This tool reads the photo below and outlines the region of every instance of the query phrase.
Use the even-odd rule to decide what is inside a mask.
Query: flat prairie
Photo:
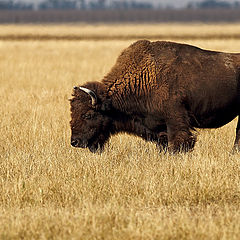
[[[108,240],[127,239],[205,239],[217,240],[222,239],[239,239],[240,233],[240,154],[231,154],[235,135],[236,119],[222,128],[214,130],[197,130],[198,139],[195,149],[191,153],[174,155],[159,153],[154,144],[126,134],[117,135],[112,137],[101,155],[92,153],[84,149],[75,149],[70,146],[70,106],[68,100],[71,96],[73,86],[94,80],[101,80],[110,69],[121,51],[135,41],[135,37],[91,40],[44,39],[38,38],[44,31],[44,35],[65,36],[85,34],[89,36],[98,32],[100,36],[108,36],[112,32],[119,36],[132,36],[137,33],[147,39],[160,33],[169,40],[193,44],[203,48],[231,52],[240,52],[240,41],[232,35],[239,31],[240,24],[222,24],[214,28],[217,33],[214,37],[213,25],[193,24],[189,25],[171,24],[160,25],[133,25],[129,26],[111,25],[37,26],[31,25],[25,26],[1,25],[0,42],[0,158],[0,239],[104,239]],[[21,34],[35,36],[33,39],[1,38],[3,36],[20,36]],[[196,36],[191,39],[185,36]],[[198,35],[211,37],[197,37]]]
[[[186,40],[197,40],[204,39],[202,40],[219,39],[240,39],[240,23],[233,24],[231,23],[204,24],[200,23],[186,24],[181,24],[177,23],[173,24],[149,24],[110,24],[106,25],[98,24],[91,25],[85,24],[76,24],[68,25],[64,24],[60,25],[18,25],[1,25],[0,40],[73,40],[118,40],[138,40],[142,38],[149,39],[163,40],[170,39],[181,41]]]

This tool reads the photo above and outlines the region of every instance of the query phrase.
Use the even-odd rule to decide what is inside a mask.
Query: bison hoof
[[[177,139],[172,143],[170,145],[168,149],[169,152],[172,153],[185,153],[190,151],[193,150],[196,140],[197,139],[193,136],[189,137],[186,141],[186,138],[185,140]]]
[[[168,139],[167,134],[162,134],[158,139],[157,146],[160,152],[165,152],[165,154],[168,148]]]

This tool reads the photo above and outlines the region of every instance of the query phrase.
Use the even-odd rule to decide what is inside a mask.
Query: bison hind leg
[[[234,144],[233,153],[240,153],[240,116],[238,116],[238,121],[236,129],[236,138]]]

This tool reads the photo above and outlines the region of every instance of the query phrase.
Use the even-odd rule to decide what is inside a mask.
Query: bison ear
[[[111,101],[112,100],[108,99],[104,101],[101,106],[101,111],[110,111],[111,109]]]

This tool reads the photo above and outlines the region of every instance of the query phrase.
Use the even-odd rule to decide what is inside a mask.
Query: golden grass
[[[103,154],[99,155],[92,154],[87,150],[71,148],[69,123],[70,117],[68,98],[71,97],[72,86],[93,80],[100,80],[110,68],[121,50],[129,45],[132,41],[45,41],[13,42],[4,41],[0,43],[0,116],[0,239],[150,239],[239,239],[240,233],[240,169],[239,154],[232,155],[231,150],[234,139],[236,120],[221,129],[215,130],[199,130],[198,142],[193,152],[179,155],[159,154],[154,145],[137,138],[123,134],[112,137]],[[206,48],[235,52],[240,51],[240,42],[236,40],[190,40],[186,42]]]
[[[173,24],[124,24],[126,25],[116,24],[103,25],[99,24],[91,25],[86,24],[64,25],[46,25],[1,25],[0,39],[11,40],[17,39],[18,40],[28,40],[41,39],[45,40],[50,39],[59,39],[72,40],[76,39],[85,40],[91,40],[120,39],[129,40],[142,38],[155,39],[178,39],[180,40],[185,39],[189,40],[194,39],[239,39],[240,35],[240,24],[219,23],[217,24],[206,24],[200,23],[184,24],[171,23]]]

